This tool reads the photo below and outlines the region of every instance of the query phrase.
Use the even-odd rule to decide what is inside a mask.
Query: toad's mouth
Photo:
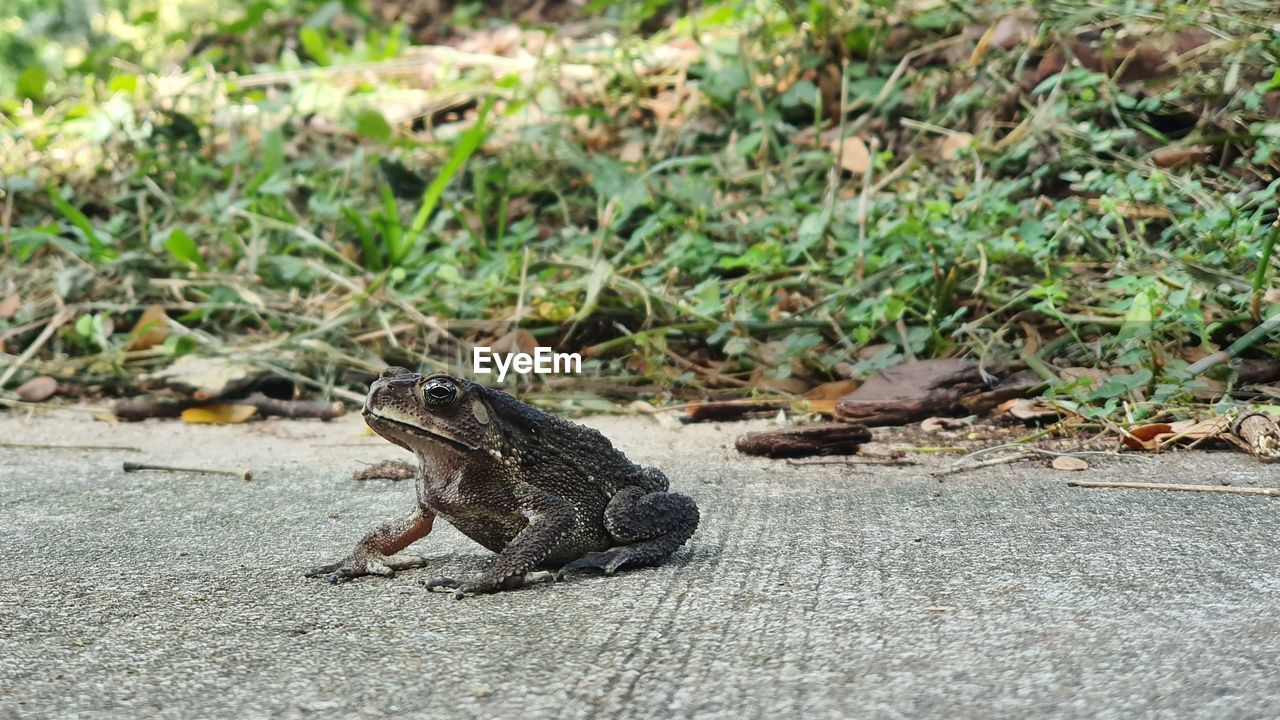
[[[425,428],[399,415],[393,410],[384,409],[378,410],[366,407],[362,411],[366,424],[379,434],[391,441],[413,450],[396,438],[388,435],[389,433],[418,438],[430,441],[439,441],[467,450],[478,450],[479,446],[443,432]]]

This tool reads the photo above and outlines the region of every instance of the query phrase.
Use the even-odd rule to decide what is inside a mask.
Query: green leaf
[[[304,27],[299,30],[299,40],[308,55],[320,66],[328,66],[333,62],[328,49],[328,38],[325,32],[317,27]]]
[[[189,335],[170,335],[165,340],[162,347],[166,355],[173,357],[178,357],[187,354],[196,348],[198,344],[195,338]]]
[[[489,131],[486,125],[487,116],[494,104],[494,98],[490,97],[486,99],[479,109],[474,124],[459,135],[448,159],[435,178],[424,192],[419,209],[409,229],[408,237],[413,238],[415,246],[442,194],[450,182],[484,141]],[[391,259],[392,264],[398,264],[407,253],[407,247]]]
[[[1268,91],[1280,88],[1280,67],[1277,67],[1272,77],[1266,87]]]
[[[797,242],[793,245],[789,260],[793,262],[823,239],[830,221],[832,213],[830,207],[823,210],[806,215],[801,222],[797,230]]]
[[[32,65],[25,68],[18,74],[16,83],[18,97],[39,102],[44,98],[46,87],[49,81],[48,73],[42,66]]]
[[[98,234],[87,217],[80,210],[63,198],[56,188],[51,185],[47,188],[48,197],[57,211],[69,222],[81,232],[89,246],[91,254],[94,259],[106,259],[112,256],[113,254]]]
[[[170,229],[164,241],[164,245],[169,254],[181,262],[187,263],[204,271],[205,267],[196,242],[183,230],[175,227]]]
[[[385,142],[391,138],[392,132],[392,127],[381,113],[373,108],[366,107],[359,110],[355,116],[355,130],[358,135],[364,138],[380,142]]]
[[[451,264],[442,264],[436,270],[436,277],[441,280],[447,283],[454,284],[461,282],[462,279],[457,267]]]
[[[591,315],[597,307],[600,293],[614,273],[614,268],[606,261],[597,258],[593,263],[589,274],[586,279],[586,295],[581,307],[574,317],[574,321],[579,321]]]
[[[253,194],[282,167],[284,158],[284,142],[283,133],[278,127],[264,134],[261,151],[262,163],[259,171],[245,188],[245,194]]]
[[[107,85],[110,92],[120,92],[130,94],[136,91],[138,83],[137,75],[127,74],[113,76]]]

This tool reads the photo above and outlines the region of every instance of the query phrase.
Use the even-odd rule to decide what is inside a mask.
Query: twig
[[[247,469],[226,469],[192,468],[178,467],[125,461],[122,466],[124,472],[132,472],[150,470],[173,472],[181,472],[222,475],[238,477],[246,481],[252,480],[252,472]]]
[[[1072,487],[1093,488],[1138,489],[1218,493],[1263,495],[1280,497],[1280,488],[1267,488],[1180,484],[1137,482],[1083,481],[1068,481],[1067,485]]]
[[[1016,462],[1037,457],[1036,453],[1024,451],[1016,454],[1007,456],[965,465],[955,464],[948,468],[930,473],[930,477],[944,477],[986,467]]]
[[[1119,453],[1108,451],[1054,451],[1033,446],[1022,445],[1014,443],[995,446],[980,449],[967,454],[958,459],[955,464],[959,464],[969,459],[996,451],[1003,450],[1019,449],[1023,451],[1054,457],[1067,456],[1074,457],[1088,455],[1103,455],[1115,457],[1122,457]]]
[[[0,442],[0,447],[5,448],[30,449],[71,450],[90,450],[113,451],[141,452],[141,448],[129,446],[62,444],[15,443]]]
[[[919,461],[903,458],[897,458],[880,460],[870,459],[865,460],[832,458],[834,459],[809,458],[805,459],[787,459],[786,464],[798,466],[813,465],[841,465],[853,467],[862,466],[909,466],[918,465]]]
[[[1277,312],[1266,320],[1231,344],[1227,349],[1213,353],[1186,367],[1181,376],[1187,378],[1192,378],[1220,364],[1236,357],[1264,336],[1280,327],[1280,312]]]
[[[21,366],[31,359],[56,331],[70,317],[71,313],[67,308],[62,308],[52,317],[41,332],[24,351],[5,371],[0,377],[0,388],[4,387]]]

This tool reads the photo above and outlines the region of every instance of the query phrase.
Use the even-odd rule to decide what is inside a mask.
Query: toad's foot
[[[561,567],[557,574],[560,579],[567,573],[585,570],[597,570],[611,576],[619,568],[652,565],[659,562],[685,543],[697,527],[699,519],[698,509],[691,499],[678,493],[662,492],[646,492],[642,487],[632,486],[619,490],[607,505],[604,519],[606,527],[614,539],[624,543],[603,551],[589,553]]]
[[[532,571],[521,575],[512,576],[501,580],[487,576],[467,581],[461,581],[447,577],[439,577],[426,581],[419,581],[428,591],[453,590],[456,600],[477,594],[487,594],[516,589],[540,582],[555,581],[554,573],[547,571]]]
[[[578,559],[570,562],[561,567],[556,573],[557,580],[563,579],[566,574],[574,572],[595,570],[610,575],[623,566],[633,563],[637,558],[632,546],[620,546],[605,551],[589,553]]]
[[[423,567],[427,562],[426,557],[404,554],[391,556],[354,554],[340,561],[314,567],[305,573],[305,577],[322,577],[332,584],[343,582],[366,575],[377,575],[385,577],[393,577],[396,571]]]

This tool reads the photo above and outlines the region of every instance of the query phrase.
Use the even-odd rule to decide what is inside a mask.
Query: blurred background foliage
[[[1269,2],[861,2],[418,2],[263,0],[248,3],[0,0],[0,360],[0,387],[43,373],[92,395],[128,394],[181,355],[215,355],[268,368],[314,393],[356,398],[370,375],[386,364],[463,367],[473,344],[584,353],[590,380],[558,386],[645,399],[797,393],[913,358],[970,355],[991,366],[1032,367],[1056,394],[1098,414],[1224,399],[1239,389],[1241,363],[1272,363],[1280,353],[1276,332],[1237,342],[1280,310],[1274,253],[1280,134],[1280,13]],[[1198,379],[1186,367],[1226,347],[1235,360]],[[1114,375],[1107,383],[1067,371],[1084,367]]]

